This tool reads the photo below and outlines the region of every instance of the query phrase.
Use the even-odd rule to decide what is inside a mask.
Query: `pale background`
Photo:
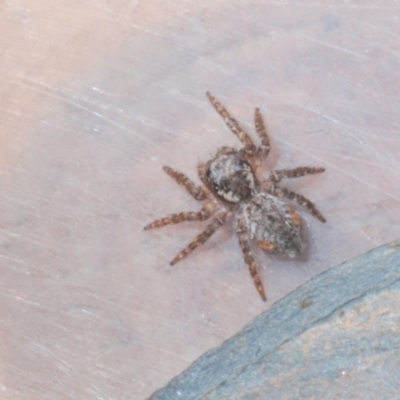
[[[175,376],[205,351],[219,344],[272,304],[320,272],[400,236],[400,4],[397,0],[319,1],[131,1],[12,0],[0,2],[0,183],[1,187],[0,276],[0,399],[144,399]],[[313,200],[329,221],[324,225],[304,212],[310,247],[305,259],[288,262],[257,251],[260,274],[270,298],[267,304],[260,300],[244,263],[231,226],[227,226],[189,258],[173,267],[167,264],[205,225],[193,223],[143,233],[142,226],[171,212],[199,209],[200,205],[160,169],[167,164],[196,179],[196,162],[208,159],[220,145],[240,145],[205,98],[206,89],[215,94],[253,135],[253,109],[259,105],[270,127],[273,149],[267,167],[325,166],[325,174],[286,183]]]

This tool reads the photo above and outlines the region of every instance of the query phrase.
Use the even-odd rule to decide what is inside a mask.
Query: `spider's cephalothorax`
[[[210,161],[198,166],[198,173],[203,185],[197,186],[183,174],[165,166],[164,171],[185,187],[196,200],[203,201],[203,208],[197,212],[183,212],[165,217],[147,225],[144,229],[151,229],[185,221],[203,221],[213,217],[212,222],[183,250],[170,262],[172,266],[210,238],[212,234],[226,222],[228,214],[232,213],[236,215],[236,233],[247,266],[262,300],[266,300],[265,292],[257,271],[254,259],[250,247],[250,241],[254,240],[261,249],[272,253],[283,254],[293,257],[300,255],[306,246],[302,237],[301,219],[296,210],[288,203],[287,198],[308,209],[313,216],[325,223],[325,219],[312,202],[303,196],[278,185],[283,178],[294,178],[323,172],[325,168],[305,167],[272,171],[267,180],[258,180],[252,166],[254,161],[262,161],[268,156],[270,149],[269,138],[258,107],[255,112],[255,127],[262,144],[256,147],[250,137],[211,94],[206,93],[216,110],[222,117],[228,126],[245,146],[239,150],[223,146]]]
[[[223,148],[218,152],[214,158],[206,163],[204,167],[204,178],[203,182],[207,188],[214,194],[216,198],[225,203],[231,205],[250,200],[255,194],[257,190],[257,181],[253,170],[251,166],[244,156],[239,152],[230,148]]]

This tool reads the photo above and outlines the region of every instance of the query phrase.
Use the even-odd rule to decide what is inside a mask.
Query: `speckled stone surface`
[[[203,355],[185,371],[151,396],[150,400],[195,399],[339,399],[396,399],[400,392],[400,240],[374,250],[345,263],[318,276],[275,305],[268,311],[255,319],[236,335],[217,348]]]

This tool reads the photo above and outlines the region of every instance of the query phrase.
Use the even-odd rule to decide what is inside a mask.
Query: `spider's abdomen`
[[[256,240],[259,247],[269,252],[288,255],[290,257],[295,257],[303,253],[305,247],[302,235],[301,219],[299,215],[288,203],[273,195],[264,192],[258,194],[248,203],[241,209],[238,219],[238,230],[247,229],[251,238]]]
[[[244,159],[240,153],[233,150],[224,150],[218,153],[215,158],[209,161],[206,165],[205,177],[206,181],[204,182],[209,189],[220,199],[229,203],[237,203],[249,200],[256,192],[256,183],[257,181],[252,168],[250,164]]]

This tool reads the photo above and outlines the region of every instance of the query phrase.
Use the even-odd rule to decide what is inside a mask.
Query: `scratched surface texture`
[[[68,0],[8,0],[0,3],[0,189],[0,316],[0,397],[5,400],[74,399],[145,399],[182,371],[206,351],[221,344],[268,307],[316,275],[340,263],[400,237],[400,134],[400,40],[400,4],[393,0],[217,1],[156,1],[123,0],[72,2]],[[205,226],[197,222],[144,233],[142,227],[156,218],[173,212],[199,209],[199,205],[160,169],[167,164],[196,179],[195,163],[208,159],[220,145],[239,145],[204,96],[209,89],[253,135],[253,109],[259,105],[269,126],[273,148],[266,167],[279,168],[307,165],[326,167],[326,173],[285,183],[288,187],[312,198],[329,221],[325,225],[303,212],[309,244],[308,253],[300,260],[285,260],[256,251],[260,274],[269,296],[268,304],[261,302],[246,269],[231,225],[226,227],[189,258],[171,268],[167,263]]]

